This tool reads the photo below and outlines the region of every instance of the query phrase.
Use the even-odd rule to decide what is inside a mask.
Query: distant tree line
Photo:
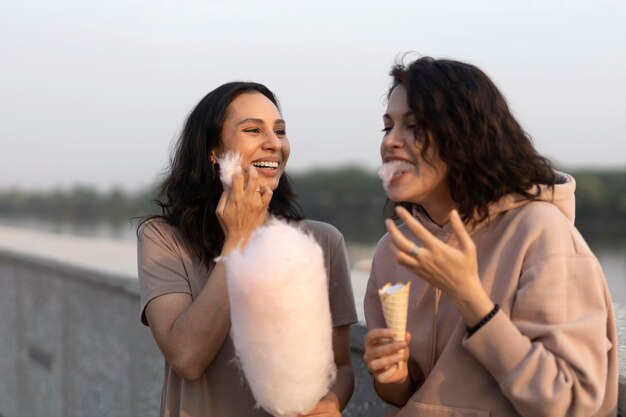
[[[297,194],[299,202],[308,218],[326,221],[338,227],[349,242],[374,243],[384,234],[383,220],[386,214],[384,208],[386,200],[380,181],[372,170],[352,166],[334,169],[319,169],[291,175]],[[107,221],[116,224],[127,223],[130,219],[160,212],[154,201],[157,191],[157,186],[147,188],[141,192],[132,194],[116,188],[106,192],[99,192],[89,187],[77,186],[70,189],[58,189],[46,191],[0,190],[0,218],[31,218],[82,223]],[[626,234],[626,170],[616,171],[581,171],[573,172],[577,182],[576,201],[576,225],[587,239],[617,240],[624,241]]]
[[[107,192],[99,192],[91,187],[79,185],[69,189],[56,189],[45,191],[24,191],[17,189],[0,191],[0,217],[11,218],[34,218],[55,221],[65,221],[69,220],[78,223],[87,223],[104,220],[115,224],[128,221],[131,217],[149,213],[156,212],[152,200],[157,192],[152,188],[132,195],[118,188],[113,189]]]
[[[584,237],[590,240],[621,241],[626,241],[626,170],[620,171],[576,171],[572,173],[576,179],[576,216],[575,223]]]

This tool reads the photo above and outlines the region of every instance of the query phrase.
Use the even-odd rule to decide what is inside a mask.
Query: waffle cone
[[[406,327],[408,306],[410,290],[410,283],[404,284],[401,290],[388,294],[387,289],[391,287],[391,284],[386,284],[379,292],[380,299],[382,305],[384,318],[388,328],[394,331],[394,340],[401,341],[405,340]]]

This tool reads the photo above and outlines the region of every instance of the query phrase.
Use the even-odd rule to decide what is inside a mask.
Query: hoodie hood
[[[541,201],[548,202],[554,205],[573,223],[575,218],[575,198],[574,193],[576,186],[574,178],[570,175],[559,171],[555,171],[556,174],[554,187],[547,185],[535,185],[532,190],[533,194],[539,187],[540,193],[535,199],[530,200],[519,194],[510,194],[503,197],[497,202],[492,204],[489,208],[489,219],[490,219],[501,213],[514,209],[533,201]]]
[[[570,175],[559,171],[555,171],[555,182],[554,187],[547,185],[536,185],[530,190],[534,193],[538,187],[540,191],[538,196],[531,200],[517,193],[512,193],[504,196],[499,200],[489,206],[489,217],[474,227],[469,229],[470,233],[475,231],[481,228],[491,220],[501,213],[514,209],[534,201],[542,201],[550,203],[554,205],[573,223],[575,218],[575,198],[574,193],[576,186],[574,178]],[[418,218],[427,229],[442,240],[447,241],[453,234],[449,223],[440,226],[433,222],[427,214],[420,210],[414,209],[413,213],[414,217]]]

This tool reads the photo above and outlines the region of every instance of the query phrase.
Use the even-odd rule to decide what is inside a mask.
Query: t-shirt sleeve
[[[335,327],[356,323],[358,319],[356,311],[351,281],[351,277],[346,247],[344,239],[340,232],[336,231],[336,236],[330,241],[329,260],[329,299],[333,325]]]
[[[145,308],[150,301],[159,296],[171,293],[183,293],[192,294],[189,280],[186,270],[181,249],[172,235],[168,226],[158,221],[148,221],[139,229],[138,238],[137,255],[140,296],[140,318],[143,325],[148,325],[145,313]]]

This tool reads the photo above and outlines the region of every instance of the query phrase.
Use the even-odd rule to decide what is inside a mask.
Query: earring
[[[214,153],[212,151],[210,155],[210,160],[211,164],[215,165],[217,163],[217,159]]]

